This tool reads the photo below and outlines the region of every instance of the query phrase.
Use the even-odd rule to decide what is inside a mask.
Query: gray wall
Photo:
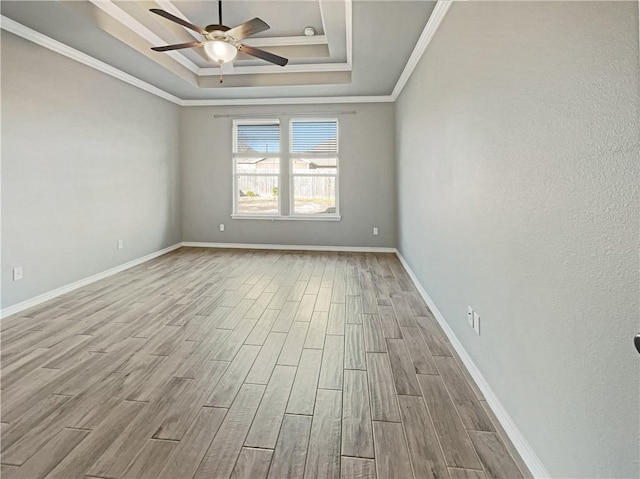
[[[70,59],[3,31],[2,36],[2,265],[2,308],[7,307],[62,286],[156,251],[180,241],[179,107]],[[12,282],[12,267],[24,266],[24,280]],[[124,250],[116,249],[118,239],[124,239]]]
[[[398,243],[405,258],[549,472],[555,477],[639,477],[640,359],[632,346],[632,337],[639,329],[638,219],[639,125],[638,6],[636,2],[462,2],[453,5],[397,103]],[[473,306],[481,314],[481,337],[466,324],[467,305]]]
[[[182,109],[181,134],[181,155],[183,163],[183,241],[233,243],[391,247],[395,247],[394,134],[393,104],[348,104],[344,105],[297,105],[250,107],[187,107]],[[335,115],[339,119],[340,153],[339,174],[340,222],[292,221],[280,221],[232,219],[232,117],[214,118],[214,114],[224,115],[307,112],[357,111],[356,114]],[[280,118],[283,126],[288,125],[289,115],[274,115]],[[372,236],[373,226],[379,227],[379,236]],[[225,232],[219,232],[219,223],[225,223]]]

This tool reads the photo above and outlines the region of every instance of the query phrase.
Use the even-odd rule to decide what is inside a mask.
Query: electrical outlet
[[[378,235],[378,227],[373,227],[373,235]]]
[[[124,241],[121,239],[119,239],[117,243],[117,249],[123,249],[124,247]]]
[[[13,269],[13,281],[18,281],[22,279],[23,279],[23,267],[17,267]]]
[[[474,325],[474,312],[471,306],[468,306],[468,307],[467,319],[469,324],[473,329]]]
[[[477,334],[480,335],[480,317],[478,313],[474,311],[473,314],[473,327]]]
[[[222,232],[226,231],[225,230],[225,226],[224,224],[220,224],[219,226],[219,230]]]

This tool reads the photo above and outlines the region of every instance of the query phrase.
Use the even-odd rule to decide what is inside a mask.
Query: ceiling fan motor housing
[[[213,24],[205,26],[205,30],[210,33],[211,33],[215,31],[219,31],[224,32],[228,31],[230,28],[224,25]]]
[[[222,41],[229,42],[234,39],[226,34],[226,32],[231,29],[228,26],[212,24],[214,25],[208,25],[204,28],[208,33],[204,37],[208,40],[217,40]]]

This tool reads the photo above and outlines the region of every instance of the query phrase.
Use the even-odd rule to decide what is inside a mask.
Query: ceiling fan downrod
[[[219,21],[219,25],[223,25],[222,18],[222,0],[218,0],[218,7]],[[219,82],[221,85],[223,82],[222,62],[219,62],[220,73]]]

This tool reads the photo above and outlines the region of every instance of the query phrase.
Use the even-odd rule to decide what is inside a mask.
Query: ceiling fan
[[[234,59],[239,51],[284,67],[288,63],[287,59],[263,50],[240,43],[242,39],[269,29],[269,25],[259,18],[255,18],[235,27],[230,28],[222,24],[222,2],[218,1],[219,24],[212,24],[202,28],[161,9],[149,9],[156,14],[192,30],[200,34],[204,37],[203,41],[197,41],[186,43],[155,47],[151,49],[160,52],[204,46],[205,51],[210,58],[220,64],[230,62]]]

